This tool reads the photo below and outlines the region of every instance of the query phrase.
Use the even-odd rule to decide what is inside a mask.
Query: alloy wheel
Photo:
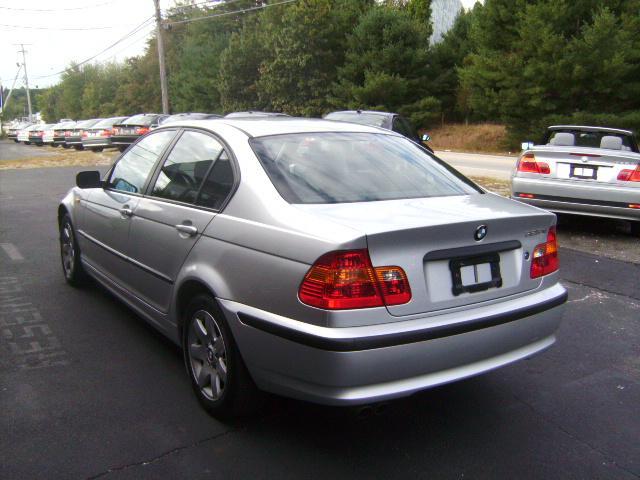
[[[72,229],[71,225],[69,223],[65,223],[62,230],[61,237],[61,246],[62,262],[65,275],[68,279],[72,276],[75,262],[75,248]]]
[[[227,358],[225,341],[220,327],[212,315],[204,310],[197,310],[193,316],[189,328],[187,349],[191,372],[202,394],[207,398],[214,401],[220,399],[227,384]]]

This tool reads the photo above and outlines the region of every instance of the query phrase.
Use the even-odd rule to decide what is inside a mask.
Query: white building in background
[[[459,12],[464,8],[461,0],[431,0],[431,16],[433,31],[430,41],[432,45],[441,41],[445,33],[451,29]]]

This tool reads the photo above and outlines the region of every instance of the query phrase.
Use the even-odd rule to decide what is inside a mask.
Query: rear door
[[[139,201],[132,219],[130,240],[132,260],[137,267],[130,280],[134,293],[159,311],[166,312],[176,278],[187,256],[209,223],[214,217],[228,195],[233,181],[233,173],[228,156],[219,140],[207,133],[187,130],[182,134],[154,176],[148,190],[148,195]]]
[[[106,180],[105,188],[92,189],[84,203],[85,213],[79,232],[83,256],[90,264],[101,272],[126,287],[132,270],[129,254],[128,242],[131,217],[140,199],[157,161],[176,134],[176,130],[159,132],[143,139],[122,156],[112,169]]]

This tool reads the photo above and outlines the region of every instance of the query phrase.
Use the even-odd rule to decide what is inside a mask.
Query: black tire
[[[103,151],[103,147],[93,147],[95,148],[91,148],[92,152],[101,152]]]
[[[125,151],[127,147],[125,146],[119,146],[117,147],[120,152],[124,152]]]
[[[196,295],[190,302],[184,315],[182,342],[185,365],[194,391],[200,403],[212,416],[223,419],[255,413],[262,404],[263,395],[256,387],[245,365],[225,318],[214,299],[209,294]],[[227,372],[223,376],[218,372]]]
[[[78,151],[84,150],[84,147],[81,145],[74,145],[74,149]]]
[[[640,237],[640,221],[631,221],[630,224],[630,230],[631,234],[635,236]]]
[[[62,144],[62,147],[65,149],[69,149],[70,147],[70,145],[64,144]]]
[[[64,276],[67,283],[75,287],[79,287],[84,285],[88,282],[88,277],[82,266],[80,258],[80,250],[70,216],[66,213],[60,222],[60,246],[61,260]]]

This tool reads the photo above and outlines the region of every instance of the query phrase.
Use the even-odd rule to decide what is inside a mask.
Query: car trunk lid
[[[538,164],[543,163],[549,166],[549,174],[532,173],[517,171],[516,175],[520,177],[560,179],[565,181],[578,183],[615,184],[619,182],[618,177],[623,170],[634,169],[640,164],[640,154],[631,151],[613,150],[597,148],[544,146],[540,146],[531,150],[526,154],[532,154]]]
[[[471,195],[339,204],[301,205],[297,207],[359,230],[366,236],[369,253],[374,266],[399,266],[406,272],[412,292],[412,300],[406,304],[386,307],[393,316],[413,315],[488,301],[536,288],[541,283],[541,279],[531,279],[529,273],[530,261],[526,259],[537,245],[545,242],[548,229],[554,222],[553,214],[492,194]]]

